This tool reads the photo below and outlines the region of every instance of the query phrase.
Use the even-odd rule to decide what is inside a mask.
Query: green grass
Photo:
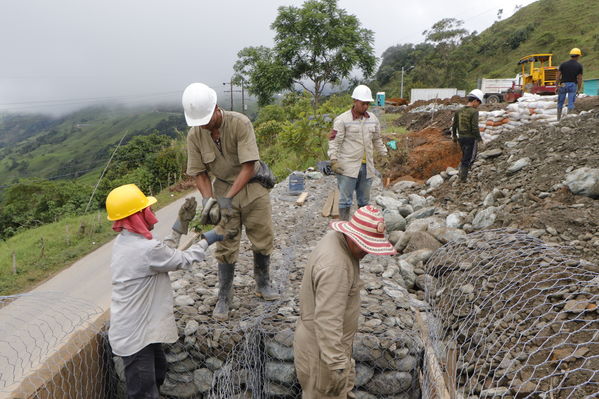
[[[86,215],[69,217],[57,222],[22,232],[5,241],[0,241],[0,295],[9,295],[27,291],[70,265],[80,258],[93,251],[112,239],[116,234],[111,228],[112,223],[106,219],[106,211],[97,211]],[[190,192],[172,193],[166,189],[156,195],[158,202],[152,209],[160,209]],[[15,252],[17,273],[13,274],[12,257]]]
[[[401,135],[409,132],[405,127],[395,125],[394,121],[398,120],[403,114],[386,113],[379,116],[379,120],[381,124],[381,133],[385,135]]]

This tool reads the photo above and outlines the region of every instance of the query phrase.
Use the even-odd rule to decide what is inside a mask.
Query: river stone
[[[205,393],[209,391],[212,387],[213,376],[213,372],[206,368],[201,368],[194,371],[194,382],[200,393]]]
[[[399,182],[394,184],[392,188],[394,192],[399,193],[404,191],[407,189],[415,187],[419,185],[419,183],[412,181],[401,181]]]
[[[501,155],[503,152],[501,149],[497,148],[496,149],[492,149],[479,153],[479,157],[483,159],[488,159],[496,157]]]
[[[419,250],[401,255],[400,258],[405,260],[409,263],[414,265],[420,262],[425,263],[432,255],[434,251],[429,249],[421,249]]]
[[[422,275],[417,276],[415,280],[415,286],[419,289],[423,291],[428,287],[432,287],[432,285],[434,282],[434,277],[430,275],[426,274],[422,274]]]
[[[462,228],[462,227],[467,216],[468,215],[464,212],[456,212],[452,213],[446,217],[446,223],[447,227],[452,228],[458,228],[456,229]]]
[[[175,298],[175,304],[178,306],[191,306],[193,305],[195,301],[188,295],[180,295]]]
[[[392,371],[390,372],[385,372],[375,375],[366,386],[368,391],[376,395],[392,395],[400,393],[410,388],[412,382],[412,378],[411,374],[407,372]]]
[[[426,184],[431,188],[436,188],[442,185],[444,181],[443,177],[440,175],[434,175],[426,181]]]
[[[530,165],[531,161],[531,159],[527,157],[523,158],[522,158],[510,165],[506,171],[507,174],[510,175],[514,174],[518,172],[529,165]]]
[[[271,356],[276,359],[285,361],[294,359],[293,348],[282,345],[278,342],[271,340],[267,340],[265,346],[266,352]]]
[[[417,365],[417,360],[414,356],[408,355],[400,360],[397,364],[397,371],[410,372],[415,369],[416,369]]]
[[[422,249],[430,249],[434,251],[443,245],[438,241],[431,235],[427,233],[422,231],[410,233],[410,239],[404,250],[405,253],[416,251]]]
[[[416,219],[421,219],[426,218],[431,216],[435,213],[436,209],[435,207],[426,207],[428,208],[423,208],[418,210],[411,214],[405,219],[408,223]]]
[[[186,287],[189,286],[190,282],[188,280],[184,279],[180,279],[175,281],[171,284],[173,290],[178,290]]]
[[[567,174],[564,183],[570,190],[574,194],[587,196],[593,198],[599,198],[599,169],[584,167],[575,170]]]
[[[400,206],[397,210],[404,218],[414,212],[414,210],[412,206],[408,204]]]
[[[370,393],[366,391],[357,390],[355,393],[355,398],[358,399],[377,399],[377,396],[373,395]]]
[[[396,210],[405,203],[403,203],[403,202],[391,197],[381,196],[377,196],[375,199],[376,204],[384,208],[385,209],[392,210]]]
[[[401,216],[397,210],[389,210],[387,209],[383,211],[383,215],[385,223],[386,230],[389,232],[396,231],[400,230],[401,231],[405,230],[406,224],[406,220]]]
[[[445,227],[444,220],[436,216],[427,217],[420,219],[416,219],[411,221],[406,228],[406,232],[421,231],[426,231],[440,228]]]
[[[272,398],[289,398],[296,397],[296,394],[293,389],[289,388],[289,387],[270,382],[270,383],[266,384],[265,389],[265,393],[267,397]],[[249,395],[247,399],[251,399],[253,396]]]
[[[402,278],[406,285],[406,288],[410,289],[414,287],[416,276],[414,272],[414,267],[409,263],[404,260],[399,260],[399,268],[400,274]]]
[[[180,373],[191,372],[191,371],[196,369],[197,365],[195,361],[190,358],[187,358],[183,360],[182,361],[170,364],[169,365],[169,370]]]
[[[266,377],[268,380],[278,382],[290,386],[294,384],[295,380],[295,368],[293,363],[282,362],[276,361],[270,361],[266,363]]]
[[[167,378],[164,384],[160,388],[160,393],[165,396],[171,397],[175,397],[179,399],[188,399],[193,398],[197,396],[199,392],[196,386],[193,382],[187,383],[183,383],[179,382],[175,383],[169,382]]]
[[[419,210],[425,207],[426,205],[426,199],[423,197],[419,195],[415,194],[409,194],[408,197],[410,205],[412,206],[415,211]]]
[[[465,239],[466,233],[462,230],[451,228],[445,227],[437,229],[429,229],[429,233],[442,244],[445,244],[452,241],[456,241],[460,240]]]
[[[497,216],[495,212],[496,212],[497,208],[495,207],[491,207],[478,211],[472,223],[472,227],[475,229],[484,229],[490,227],[494,223]]]
[[[206,367],[212,371],[215,371],[223,367],[223,363],[224,365],[223,361],[215,357],[211,357],[205,360]]]
[[[194,334],[199,328],[199,323],[195,320],[192,319],[187,322],[184,329],[184,335],[186,336],[190,336]]]
[[[398,231],[393,231],[389,233],[388,239],[391,244],[395,245],[402,237],[405,233],[402,231],[396,230]]]
[[[292,347],[293,343],[294,335],[294,331],[291,329],[287,328],[287,329],[282,330],[277,333],[274,338],[274,340],[280,344],[288,347]]]

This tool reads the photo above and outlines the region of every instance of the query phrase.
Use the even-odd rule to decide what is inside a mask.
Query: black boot
[[[235,264],[231,264],[219,263],[218,266],[219,285],[218,300],[213,311],[213,318],[218,321],[224,321],[228,320],[229,307],[232,299],[232,290]]]
[[[559,121],[561,118],[562,112],[562,108],[559,108],[558,106],[557,113],[557,120]]]
[[[349,221],[350,217],[350,212],[351,208],[347,207],[348,208],[341,208],[340,206],[339,211],[339,219],[345,221]]]
[[[466,167],[462,165],[460,165],[459,170],[459,178],[461,182],[466,182],[468,174],[469,168]]]
[[[256,284],[256,295],[268,301],[272,301],[280,299],[280,294],[271,286],[270,282],[269,273],[270,255],[265,255],[255,252],[254,253],[254,276]]]

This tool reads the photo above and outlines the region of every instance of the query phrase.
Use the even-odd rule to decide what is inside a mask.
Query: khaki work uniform
[[[241,163],[259,160],[259,153],[253,128],[251,122],[245,115],[235,112],[221,110],[223,118],[222,124],[219,129],[222,153],[213,140],[210,131],[199,127],[192,127],[189,131],[187,137],[188,156],[187,175],[196,176],[207,171],[215,178],[213,182],[213,194],[217,199],[225,196],[241,171]],[[263,255],[270,255],[273,250],[272,208],[268,189],[256,182],[249,182],[232,200],[232,214],[226,225],[221,226],[227,231],[237,231],[235,237],[216,243],[215,258],[221,263],[234,264],[238,256],[242,226],[245,226],[246,233],[252,245],[252,250]],[[255,167],[257,171],[260,165],[256,162]]]
[[[352,358],[352,348],[354,336],[357,330],[360,311],[360,294],[361,282],[359,274],[359,261],[352,256],[343,233],[330,230],[321,240],[312,253],[305,269],[300,291],[300,316],[294,338],[294,360],[297,376],[302,388],[302,399],[319,398],[342,398],[353,397],[350,392],[355,384],[355,363]],[[331,371],[344,368],[348,373],[347,384],[338,397],[324,395],[330,383]]]
[[[368,113],[368,117],[354,119],[351,109],[339,115],[334,121],[333,128],[336,133],[335,137],[329,143],[328,155],[331,160],[337,160],[338,167],[342,170],[342,175],[357,179],[364,157],[366,161],[367,178],[371,178],[375,175],[374,156],[374,148],[382,155],[387,156],[387,150],[382,140],[380,130],[380,124],[377,117],[372,113]]]

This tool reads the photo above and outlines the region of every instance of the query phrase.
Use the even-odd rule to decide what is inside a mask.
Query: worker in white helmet
[[[479,116],[478,108],[484,101],[484,93],[478,89],[474,89],[468,94],[467,99],[468,102],[466,106],[456,111],[453,118],[452,131],[452,138],[454,142],[459,142],[462,152],[462,157],[459,168],[459,177],[460,181],[465,182],[470,168],[476,158],[478,143],[482,140],[478,124]]]
[[[377,117],[372,113],[368,112],[369,104],[374,101],[371,91],[366,85],[358,85],[352,92],[353,104],[352,108],[336,117],[333,124],[333,129],[329,138],[328,155],[331,161],[331,169],[337,176],[339,192],[339,215],[342,220],[349,220],[354,190],[356,194],[358,207],[363,207],[369,204],[372,179],[375,174],[374,159],[374,149],[382,156],[387,157],[387,150],[382,140],[380,124]]]
[[[273,232],[269,189],[275,184],[264,176],[269,173],[265,164],[260,161],[255,135],[251,122],[244,114],[224,110],[217,106],[217,95],[213,89],[202,83],[192,83],[184,91],[182,101],[187,123],[190,127],[187,138],[187,149],[188,157],[187,174],[195,178],[196,185],[203,198],[204,215],[213,213],[208,207],[216,206],[220,208],[221,219],[219,223],[225,232],[225,239],[217,244],[215,257],[218,261],[219,288],[218,299],[213,312],[213,318],[218,321],[228,320],[235,266],[238,256],[242,226],[245,227],[246,234],[252,245],[254,264],[254,276],[256,283],[256,295],[266,300],[272,301],[280,298],[279,293],[271,286],[269,274],[270,256],[273,250]],[[214,177],[212,182],[208,172]]]

